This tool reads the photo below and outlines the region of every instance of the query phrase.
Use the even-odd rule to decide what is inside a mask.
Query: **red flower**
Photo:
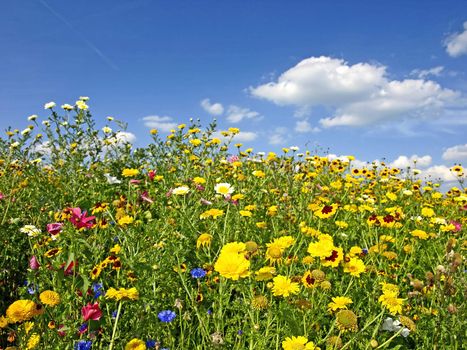
[[[70,208],[71,210],[72,217],[69,219],[72,224],[78,229],[85,228],[91,228],[94,224],[94,222],[95,216],[91,216],[87,217],[87,213],[86,211],[82,212],[80,208]]]
[[[102,311],[101,311],[97,302],[93,304],[89,303],[86,306],[82,307],[81,312],[84,319],[84,321],[92,320],[96,320],[95,321],[100,319],[102,315]]]

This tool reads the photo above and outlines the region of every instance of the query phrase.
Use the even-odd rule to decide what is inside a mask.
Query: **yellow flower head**
[[[10,305],[6,311],[6,316],[9,322],[9,323],[13,323],[26,321],[39,314],[43,312],[42,307],[31,300],[17,300]]]
[[[351,298],[340,296],[332,298],[332,302],[328,304],[328,310],[331,311],[335,311],[339,309],[347,309],[347,305],[352,304],[353,302]]]
[[[245,258],[243,254],[238,253],[230,251],[221,252],[221,253],[214,266],[215,271],[219,272],[220,275],[228,279],[237,280],[249,276],[250,261]]]
[[[291,279],[285,276],[279,275],[273,279],[273,285],[272,289],[274,297],[275,296],[280,296],[287,297],[291,294],[297,294],[299,291],[299,284],[291,281]]]
[[[135,338],[126,343],[125,350],[145,350],[146,348],[146,343],[142,340]]]
[[[201,247],[210,246],[213,236],[207,233],[203,233],[198,237],[196,245],[197,249],[198,249]]]
[[[49,290],[45,290],[47,291],[42,292],[39,297],[42,303],[48,306],[54,307],[60,303],[60,295],[56,292]]]
[[[140,170],[132,168],[127,168],[122,171],[122,176],[127,177],[133,177],[138,175]]]

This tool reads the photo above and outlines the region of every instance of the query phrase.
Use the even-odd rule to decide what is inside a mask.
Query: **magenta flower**
[[[454,232],[458,232],[462,229],[462,225],[459,222],[452,220],[451,219],[450,224],[454,225],[455,229]]]
[[[140,195],[140,199],[147,202],[152,204],[153,202],[153,200],[149,197],[149,193],[146,191],[145,191]]]
[[[82,212],[80,208],[70,208],[71,210],[72,216],[69,220],[77,229],[86,228],[91,228],[94,224],[94,222],[95,216],[91,216],[87,217],[87,213],[86,211]]]
[[[154,170],[150,170],[148,173],[149,180],[152,181],[153,181],[156,174],[156,171]]]
[[[96,321],[100,319],[102,315],[102,311],[101,311],[97,302],[93,304],[89,303],[86,306],[82,307],[81,312],[84,319],[84,321],[92,320]]]
[[[53,236],[58,234],[62,231],[63,223],[49,223],[51,224],[47,224],[46,228],[49,233]]]
[[[30,258],[29,263],[29,265],[32,270],[38,270],[40,266],[40,264],[35,256],[34,255]]]

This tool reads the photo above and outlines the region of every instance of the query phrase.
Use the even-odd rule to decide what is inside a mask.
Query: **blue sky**
[[[162,131],[180,123],[186,123],[190,117],[200,118],[205,126],[215,115],[221,128],[237,127],[243,130],[238,141],[259,151],[279,151],[282,147],[294,145],[312,150],[318,148],[337,155],[351,154],[363,161],[382,159],[399,166],[405,166],[418,157],[418,166],[428,174],[449,179],[449,166],[467,161],[467,1],[422,1],[395,0],[391,1],[224,1],[220,0],[174,1],[139,0],[125,1],[86,1],[26,0],[22,1],[4,1],[0,6],[0,126],[3,130],[10,125],[20,128],[27,125],[27,115],[47,116],[42,105],[50,101],[73,104],[79,96],[90,96],[89,104],[97,120],[104,126],[106,116],[114,116],[128,123],[136,145],[145,145],[149,140],[149,129],[156,126]]]

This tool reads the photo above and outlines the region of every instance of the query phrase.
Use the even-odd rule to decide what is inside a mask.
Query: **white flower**
[[[75,104],[76,104],[77,108],[81,110],[86,110],[88,109],[88,105],[82,100],[77,100]]]
[[[110,127],[106,126],[102,128],[102,131],[107,134],[107,133],[111,133],[112,131],[112,129]]]
[[[10,148],[17,148],[19,146],[19,142],[13,142],[10,146]]]
[[[107,180],[108,183],[111,184],[119,184],[122,182],[116,177],[114,177],[107,173],[105,173],[104,176]]]
[[[28,118],[29,121],[33,121],[37,119],[39,117],[36,115],[30,115]]]
[[[63,104],[61,107],[62,109],[67,110],[73,110],[74,107],[69,104]]]
[[[33,225],[24,225],[20,230],[21,233],[25,233],[30,237],[34,237],[40,234],[41,232],[42,231],[35,226]]]
[[[49,125],[50,127],[50,122],[47,120],[43,121],[42,122],[43,125],[48,127]]]
[[[90,100],[89,99],[89,97],[85,96],[81,96],[80,95],[79,100],[84,101]]]
[[[27,128],[21,131],[22,136],[23,135],[26,135],[30,133],[31,131],[31,129],[29,128]]]
[[[404,189],[403,194],[407,196],[410,196],[414,193],[410,190],[405,190]]]
[[[183,195],[187,194],[190,190],[189,187],[184,185],[176,188],[172,190],[172,194],[177,195]]]
[[[290,150],[294,151],[298,151],[299,149],[299,147],[297,146],[290,146],[290,148],[289,146]]]
[[[403,328],[400,334],[405,338],[409,335],[410,331],[408,328]]]
[[[217,194],[220,194],[226,196],[231,194],[234,192],[234,188],[228,183],[219,183],[215,185],[214,189]]]
[[[385,319],[381,328],[381,329],[385,331],[396,332],[402,328],[400,325],[400,321],[396,320],[393,320],[393,319],[389,317]]]
[[[56,103],[54,102],[49,102],[44,105],[44,109],[51,109],[55,107],[56,105]]]

